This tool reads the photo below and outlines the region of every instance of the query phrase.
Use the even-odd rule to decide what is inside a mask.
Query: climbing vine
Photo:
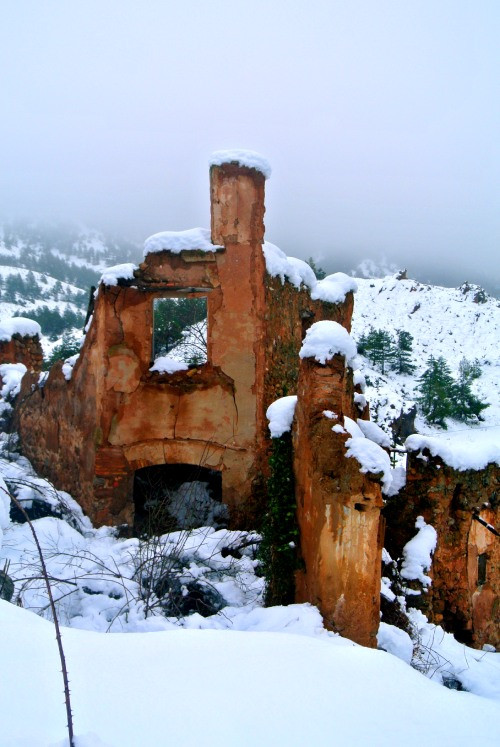
[[[296,507],[293,465],[293,450],[291,432],[285,432],[281,437],[272,439],[272,453],[270,459],[271,474],[268,483],[268,509],[264,518],[262,530],[262,541],[259,554],[266,582],[265,601],[267,606],[293,603],[295,594],[295,582],[294,575],[298,565],[298,543],[299,533],[296,515]]]

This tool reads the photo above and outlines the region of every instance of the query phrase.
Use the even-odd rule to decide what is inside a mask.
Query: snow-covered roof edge
[[[99,283],[109,286],[117,285],[119,280],[134,280],[134,272],[139,268],[133,263],[123,263],[106,268],[102,274]]]
[[[209,166],[220,166],[224,164],[235,163],[245,167],[254,169],[263,174],[266,180],[270,178],[272,171],[269,161],[260,154],[252,150],[240,149],[230,149],[226,150],[219,150],[212,153],[209,160]]]

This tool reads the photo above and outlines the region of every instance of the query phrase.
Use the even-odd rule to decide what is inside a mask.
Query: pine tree
[[[81,341],[76,339],[73,333],[69,332],[65,332],[62,337],[60,342],[54,347],[50,356],[44,363],[44,369],[47,370],[58,360],[64,360],[79,352],[81,347]]]
[[[20,274],[10,274],[7,278],[5,282],[5,300],[14,303],[18,301],[17,296],[19,295],[21,299],[23,298],[24,286],[22,278]]]
[[[427,368],[419,380],[418,388],[420,395],[417,400],[423,414],[428,423],[441,425],[444,429],[448,428],[444,418],[453,416],[453,399],[455,391],[455,383],[448,365],[443,357],[435,358],[431,356],[427,362]]]
[[[464,422],[470,422],[476,419],[482,421],[481,412],[489,406],[488,403],[484,403],[477,397],[473,393],[471,387],[472,382],[481,376],[481,369],[477,358],[473,363],[464,358],[460,362],[458,380],[455,386],[454,392],[452,416]]]
[[[412,362],[411,356],[413,337],[410,333],[404,330],[397,330],[397,338],[394,353],[394,369],[400,374],[412,374],[416,367]]]
[[[371,336],[374,331],[374,327],[370,327],[370,330],[367,334],[363,333],[357,342],[357,349],[360,354],[369,357],[368,355],[371,345]]]
[[[360,353],[367,355],[373,365],[379,366],[384,375],[388,365],[394,360],[395,352],[394,342],[390,334],[382,329],[376,330],[372,327],[367,335],[362,335],[358,343],[358,349]]]
[[[57,280],[52,289],[53,296],[56,301],[59,300],[59,297],[63,290],[62,283],[58,280]]]
[[[40,293],[40,289],[36,281],[34,273],[30,270],[27,274],[26,278],[25,287],[25,293],[26,297],[30,300],[34,300],[39,297]]]

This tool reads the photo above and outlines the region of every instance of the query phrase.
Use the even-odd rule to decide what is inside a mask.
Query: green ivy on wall
[[[298,547],[299,533],[296,515],[296,505],[293,466],[293,450],[291,432],[286,432],[281,437],[272,439],[272,453],[270,459],[271,474],[268,483],[268,509],[264,518],[262,530],[262,541],[259,554],[266,583],[265,602],[267,606],[289,604],[294,602],[295,594],[295,572],[298,566]]]

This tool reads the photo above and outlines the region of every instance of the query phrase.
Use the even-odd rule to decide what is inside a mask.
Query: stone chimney
[[[264,183],[270,172],[270,167],[264,159],[251,151],[219,151],[213,154],[210,164],[211,220],[211,237],[214,244],[219,245],[263,243],[264,238]]]

